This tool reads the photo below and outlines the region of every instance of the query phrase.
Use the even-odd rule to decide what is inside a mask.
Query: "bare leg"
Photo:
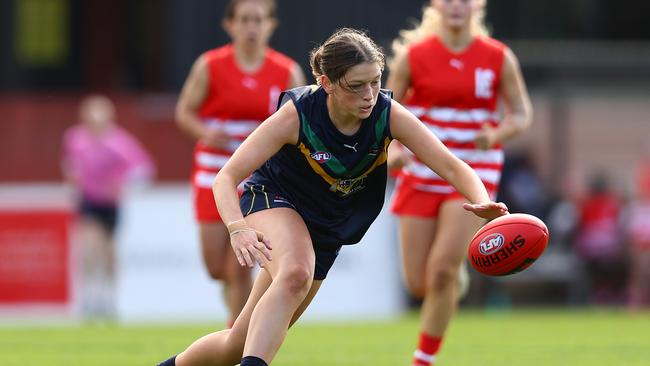
[[[273,248],[272,252],[273,260],[259,273],[247,302],[232,328],[207,335],[196,341],[176,358],[176,366],[222,366],[238,364],[243,355],[253,355],[264,359],[269,363],[279,348],[290,324],[293,324],[306,308],[318,291],[322,281],[313,281],[314,255],[308,232],[301,218],[291,209],[270,209],[251,215],[246,219],[251,226],[265,233]]]
[[[646,249],[633,248],[630,257],[630,273],[628,287],[628,305],[630,310],[635,311],[639,311],[650,307],[650,250]]]
[[[400,216],[399,222],[400,232],[400,245],[403,275],[405,283],[411,295],[419,299],[423,299],[425,294],[425,275],[427,267],[427,259],[429,255],[435,235],[436,220],[428,218],[424,218],[411,216]]]
[[[261,270],[256,280],[248,302],[235,322],[232,328],[209,334],[197,340],[184,351],[177,356],[176,361],[176,366],[196,366],[235,365],[239,363],[242,355],[251,313],[261,295],[271,283],[270,275],[265,270]],[[322,281],[314,281],[309,293],[307,297],[295,312],[291,322],[292,325],[302,314],[316,294],[321,285]]]
[[[285,337],[293,316],[307,298],[313,279],[315,263],[315,256],[309,233],[302,219],[294,210],[282,208],[261,211],[251,215],[247,219],[249,224],[267,235],[271,242],[273,260],[266,265],[265,269],[270,273],[274,280],[266,292],[260,299],[252,314],[244,350],[244,356],[255,356],[261,358],[270,363],[277,352]]]
[[[253,288],[246,304],[238,317],[235,321],[232,328],[209,334],[196,341],[183,352],[178,355],[176,359],[176,365],[180,366],[193,365],[191,366],[216,365],[235,365],[240,361],[249,324],[251,314],[259,299],[270,285],[272,280],[268,272],[261,269],[254,283]]]
[[[211,278],[223,281],[224,295],[224,299],[229,311],[229,317],[228,322],[230,325],[241,311],[245,304],[252,287],[251,272],[248,268],[239,265],[230,246],[228,231],[223,223],[200,223],[200,234],[203,259],[209,274]]]
[[[484,221],[463,209],[461,200],[445,201],[441,207],[436,234],[433,246],[428,258],[426,268],[426,287],[425,296],[421,311],[421,326],[423,331],[429,335],[438,336],[443,335],[457,307],[458,297],[456,293],[458,286],[458,275],[461,264],[465,257],[469,243],[474,234],[482,225]]]
[[[82,251],[83,269],[83,288],[82,290],[83,304],[85,316],[91,319],[101,315],[112,315],[113,306],[114,268],[114,248],[111,235],[101,223],[94,218],[85,217],[80,220],[78,229],[79,239]]]
[[[416,298],[423,299],[425,295],[426,285],[426,277],[428,258],[432,248],[436,232],[436,220],[434,219],[411,216],[400,216],[399,220],[400,234],[400,243],[403,277],[410,294]],[[464,261],[463,261],[460,266],[458,275],[459,279],[457,295],[459,300],[466,294],[469,288],[469,274]]]
[[[114,320],[116,315],[116,296],[115,292],[116,284],[116,262],[115,245],[112,234],[102,225],[101,254],[102,262],[101,266],[102,270],[102,284],[100,298],[101,304],[100,315],[104,317],[107,320]]]

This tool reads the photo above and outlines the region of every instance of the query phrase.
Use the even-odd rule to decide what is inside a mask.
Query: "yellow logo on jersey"
[[[359,177],[350,179],[340,179],[330,185],[330,191],[339,193],[340,196],[345,196],[363,189],[365,186],[365,181],[366,175],[364,175]]]

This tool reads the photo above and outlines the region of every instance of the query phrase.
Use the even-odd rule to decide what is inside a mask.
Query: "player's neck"
[[[474,35],[471,33],[469,28],[465,28],[460,30],[455,30],[444,28],[440,32],[439,38],[442,42],[450,51],[458,53],[463,51],[472,43],[474,39]]]
[[[332,100],[332,99],[329,95],[326,101],[329,118],[337,129],[342,133],[346,135],[352,135],[358,131],[360,127],[361,123],[361,119],[356,116],[344,113],[341,112],[339,108],[335,106],[336,102]]]
[[[243,47],[237,47],[235,44],[234,51],[235,59],[238,65],[243,71],[251,73],[257,71],[261,66],[264,60],[266,53],[266,47],[257,47],[253,48]]]

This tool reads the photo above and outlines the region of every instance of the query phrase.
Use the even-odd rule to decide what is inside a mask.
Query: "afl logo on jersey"
[[[310,157],[320,164],[322,164],[326,162],[332,158],[331,153],[327,152],[318,151],[311,154]]]
[[[502,247],[505,241],[503,235],[498,233],[494,233],[487,236],[483,238],[479,245],[479,252],[484,255],[489,255],[496,252]]]

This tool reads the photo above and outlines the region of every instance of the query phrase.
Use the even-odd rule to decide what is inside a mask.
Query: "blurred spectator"
[[[565,250],[569,250],[573,245],[577,228],[579,221],[578,203],[585,194],[584,181],[578,168],[571,166],[563,176],[562,181],[554,192],[548,210],[545,221],[552,236],[551,244]]]
[[[564,248],[568,247],[570,242],[572,242],[574,232],[577,225],[578,213],[574,203],[569,197],[559,197],[552,205],[547,216],[546,221],[553,238],[552,244]]]
[[[529,153],[525,152],[509,154],[505,163],[501,188],[498,200],[505,202],[513,213],[517,212],[530,214],[539,217],[544,217],[545,210],[547,203],[546,198],[547,196],[542,184],[535,170]]]
[[[629,250],[630,256],[630,275],[628,283],[628,302],[631,309],[636,310],[650,307],[650,150],[646,155],[639,163],[636,170],[636,199],[631,202],[626,209],[625,218],[625,230],[630,246]]]
[[[82,311],[88,319],[99,317],[110,319],[114,316],[115,254],[113,239],[118,220],[120,196],[129,184],[149,181],[154,173],[154,166],[151,158],[138,141],[115,122],[115,108],[112,102],[105,96],[92,95],[82,100],[79,110],[79,123],[69,128],[64,134],[62,167],[66,181],[73,186],[78,196],[78,237],[82,247],[83,268],[82,291]]]
[[[619,222],[622,209],[622,202],[619,196],[611,187],[606,174],[600,173],[593,176],[590,181],[587,194],[578,205],[579,219],[574,246],[578,255],[584,262],[589,279],[590,299],[592,303],[602,305],[611,305],[623,303],[624,298],[624,286],[626,274],[625,253],[621,229]]]

